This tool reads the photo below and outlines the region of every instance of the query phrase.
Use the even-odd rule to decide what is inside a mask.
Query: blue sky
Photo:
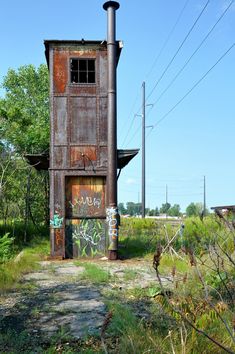
[[[148,0],[142,1],[120,0],[120,8],[117,12],[117,38],[125,41],[118,68],[118,148],[141,148],[141,118],[134,115],[140,113],[142,81],[146,81],[146,97],[152,92],[146,103],[155,105],[147,107],[146,125],[154,125],[154,129],[148,128],[146,132],[146,207],[160,207],[165,201],[166,183],[168,187],[168,200],[171,204],[178,203],[183,211],[190,202],[203,202],[203,176],[206,175],[207,206],[235,204],[235,166],[234,162],[235,142],[234,136],[235,126],[235,102],[234,98],[235,68],[235,46],[231,50],[181,103],[158,124],[158,123],[204,75],[235,42],[235,4],[234,2],[186,67],[168,90],[159,98],[162,93],[205,37],[231,1],[223,0],[211,0],[172,62],[172,59],[195,21],[206,4],[208,0]],[[31,63],[37,66],[45,61],[43,39],[106,39],[106,12],[102,9],[103,1],[97,0],[72,0],[68,3],[60,0],[20,1],[2,1],[1,6],[0,37],[1,43],[0,82],[10,66],[14,68]],[[141,200],[141,153],[122,171],[119,181],[119,202],[136,201]],[[172,63],[159,82],[159,79],[171,61]],[[0,94],[5,95],[1,89]],[[158,81],[156,88],[152,91]]]

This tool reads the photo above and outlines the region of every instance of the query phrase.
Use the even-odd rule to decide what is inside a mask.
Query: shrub
[[[13,249],[13,245],[14,239],[13,237],[9,237],[9,235],[11,234],[7,233],[2,237],[0,239],[0,262],[4,262],[10,258],[12,257]]]

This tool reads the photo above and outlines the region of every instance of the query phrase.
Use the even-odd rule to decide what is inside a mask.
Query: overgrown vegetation
[[[235,339],[234,335],[235,325],[234,309],[235,303],[235,273],[234,269],[235,261],[235,231],[231,223],[219,220],[213,216],[209,216],[203,219],[197,218],[186,219],[183,227],[179,225],[160,225],[151,220],[138,220],[125,219],[122,225],[121,252],[124,257],[137,257],[144,256],[148,259],[153,256],[156,273],[156,285],[151,284],[147,289],[129,289],[121,294],[109,294],[111,301],[110,310],[112,314],[110,322],[110,329],[107,325],[107,334],[113,333],[115,327],[119,339],[117,352],[124,353],[142,352],[159,353],[220,353],[224,352],[235,353]],[[136,305],[141,309],[145,302],[144,311],[136,311]],[[133,320],[133,308],[138,316]],[[126,313],[127,317],[118,316],[119,313]],[[157,244],[157,249],[153,255],[153,249]],[[147,312],[147,319],[142,315]],[[126,306],[122,309],[117,307]]]
[[[155,280],[143,288],[139,286],[131,287],[124,287],[135,279],[137,275],[135,268],[130,266],[123,271],[121,288],[115,285],[117,281],[101,262],[85,260],[75,263],[86,269],[76,280],[94,284],[100,289],[107,306],[107,314],[98,337],[89,337],[82,342],[63,335],[42,346],[44,352],[53,353],[60,351],[64,353],[147,353],[214,353],[235,353],[235,340],[234,336],[235,326],[234,308],[235,302],[235,258],[234,239],[235,233],[231,221],[219,220],[213,216],[209,216],[203,219],[197,218],[189,218],[184,221],[184,228],[181,224],[158,222],[153,220],[127,219],[122,220],[120,243],[120,252],[123,258],[133,258],[133,263],[141,260],[154,267],[156,274]],[[35,253],[45,254],[48,249],[48,242],[39,243],[34,250],[28,248],[16,263],[13,259],[9,261],[13,274],[19,271],[18,280],[21,276],[21,261],[25,273],[27,260],[29,272],[35,265]],[[0,267],[1,275],[5,263],[4,261]],[[6,344],[7,339],[2,337],[2,341]],[[139,272],[138,278],[142,276]]]
[[[33,224],[28,225],[31,232],[31,240],[24,244],[24,226],[23,222],[19,223],[16,222],[13,229],[12,224],[4,225],[0,223],[0,230],[10,230],[0,238],[0,291],[3,292],[17,286],[22,278],[23,274],[30,272],[38,268],[38,261],[49,255],[50,251],[49,246],[48,230],[43,226],[36,228]],[[11,237],[12,233],[15,237]]]

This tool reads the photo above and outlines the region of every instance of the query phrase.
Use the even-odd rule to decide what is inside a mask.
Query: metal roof
[[[219,206],[211,207],[212,210],[222,210],[226,209],[232,211],[230,210],[235,211],[235,205],[230,205],[228,206]]]
[[[86,39],[78,40],[64,40],[52,39],[50,40],[44,40],[45,52],[45,54],[47,62],[48,68],[49,66],[49,47],[50,45],[61,46],[75,46],[96,45],[102,46],[107,49],[107,41],[105,40],[84,40]],[[120,56],[123,46],[123,41],[119,40],[117,42],[116,40],[117,48],[117,64],[118,64]]]

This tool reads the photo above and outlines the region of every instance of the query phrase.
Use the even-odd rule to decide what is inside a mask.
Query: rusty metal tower
[[[107,41],[101,40],[45,40],[45,52],[50,75],[50,155],[27,155],[27,160],[37,169],[49,169],[50,181],[50,223],[51,257],[70,258],[81,256],[98,256],[106,254],[111,259],[117,259],[118,253],[118,236],[119,216],[117,206],[117,169],[121,170],[137,154],[139,150],[117,150],[116,85],[116,71],[122,47],[122,42],[116,40],[115,27],[115,13],[120,5],[114,1],[108,1],[102,7],[107,11],[108,25],[108,32]]]

